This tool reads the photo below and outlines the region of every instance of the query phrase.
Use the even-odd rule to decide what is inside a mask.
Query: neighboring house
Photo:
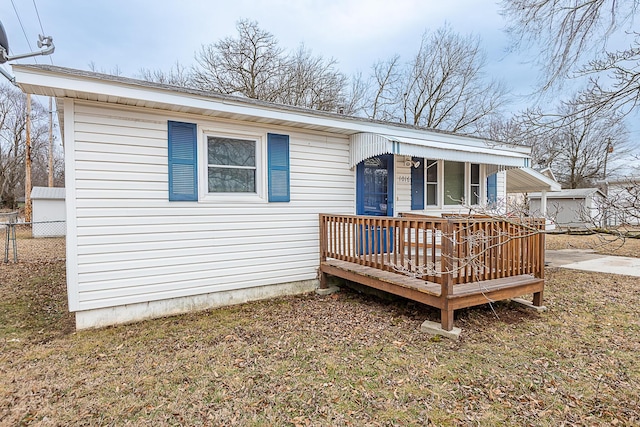
[[[66,217],[65,198],[65,188],[55,187],[33,187],[31,192],[32,208],[32,235],[34,238],[43,237],[59,237],[65,235],[66,227],[65,221]]]
[[[464,212],[506,195],[505,171],[529,166],[530,148],[448,133],[316,111],[99,74],[44,65],[14,65],[15,80],[26,93],[57,97],[65,151],[67,234],[67,279],[70,310],[76,313],[77,328],[96,327],[287,294],[307,292],[317,288],[319,261],[319,213],[393,216],[409,211],[432,214]]]
[[[608,179],[602,183],[604,192],[607,196],[605,219],[607,226],[622,226],[627,225],[636,226],[640,225],[640,175],[633,177],[629,177],[613,179]]]
[[[507,212],[517,216],[528,213],[532,216],[546,218],[546,229],[549,230],[555,229],[555,224],[550,219],[547,200],[551,192],[556,192],[561,190],[561,186],[556,180],[549,168],[544,169],[539,171],[531,168],[520,168],[507,170]],[[537,194],[537,203],[534,210],[530,208],[528,195],[531,191]]]
[[[547,217],[550,217],[559,228],[591,228],[600,226],[603,218],[599,208],[604,200],[605,196],[598,188],[583,188],[581,189],[566,189],[547,194],[547,208],[546,206]],[[541,193],[529,193],[529,208],[532,215],[538,215],[542,210]]]

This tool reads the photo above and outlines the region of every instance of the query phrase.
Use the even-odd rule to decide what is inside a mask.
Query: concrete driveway
[[[557,267],[587,271],[599,272],[640,277],[640,258],[601,255],[596,253],[592,250],[574,249],[564,249],[560,250],[547,250],[545,257],[548,267]]]

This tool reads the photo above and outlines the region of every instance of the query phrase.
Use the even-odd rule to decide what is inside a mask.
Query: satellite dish
[[[1,22],[0,23],[0,48],[4,49],[5,54],[4,55],[0,55],[0,63],[4,63],[7,61],[7,57],[9,50],[9,46],[7,37],[3,26]]]

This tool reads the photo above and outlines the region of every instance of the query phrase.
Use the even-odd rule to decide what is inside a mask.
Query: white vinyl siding
[[[395,198],[394,215],[403,212],[407,212],[411,210],[411,167],[405,164],[405,156],[395,156],[394,171],[394,181],[395,185],[394,192]]]
[[[497,191],[496,195],[497,209],[502,213],[506,213],[506,203],[507,199],[506,182],[506,171],[497,172],[497,177],[496,181]]]
[[[73,194],[77,224],[73,233],[77,241],[77,275],[71,276],[69,290],[77,292],[77,298],[71,298],[71,310],[77,311],[266,285],[316,279],[318,265],[318,213],[355,213],[355,174],[348,166],[349,146],[347,137],[323,133],[302,133],[295,129],[253,125],[238,122],[206,120],[199,116],[178,115],[141,109],[104,107],[94,103],[76,102],[74,108],[73,138],[65,141],[69,168],[75,168],[75,190]],[[265,139],[268,131],[290,135],[291,202],[286,204],[257,202],[169,202],[167,167],[167,120],[198,123],[198,139],[213,130],[226,134],[262,134]],[[199,160],[206,161],[206,153],[198,151]]]

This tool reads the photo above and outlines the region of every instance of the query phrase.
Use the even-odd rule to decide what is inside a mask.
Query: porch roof
[[[441,160],[482,163],[494,166],[488,173],[492,173],[509,168],[520,168],[529,166],[531,156],[524,150],[516,150],[513,146],[485,143],[472,145],[413,138],[404,136],[387,135],[375,133],[357,133],[350,136],[350,164],[352,168],[365,159],[385,154],[392,154]]]
[[[561,190],[561,186],[558,182],[539,172],[531,168],[521,168],[517,169],[512,169],[507,171],[507,193],[526,193],[546,191],[556,192]]]

